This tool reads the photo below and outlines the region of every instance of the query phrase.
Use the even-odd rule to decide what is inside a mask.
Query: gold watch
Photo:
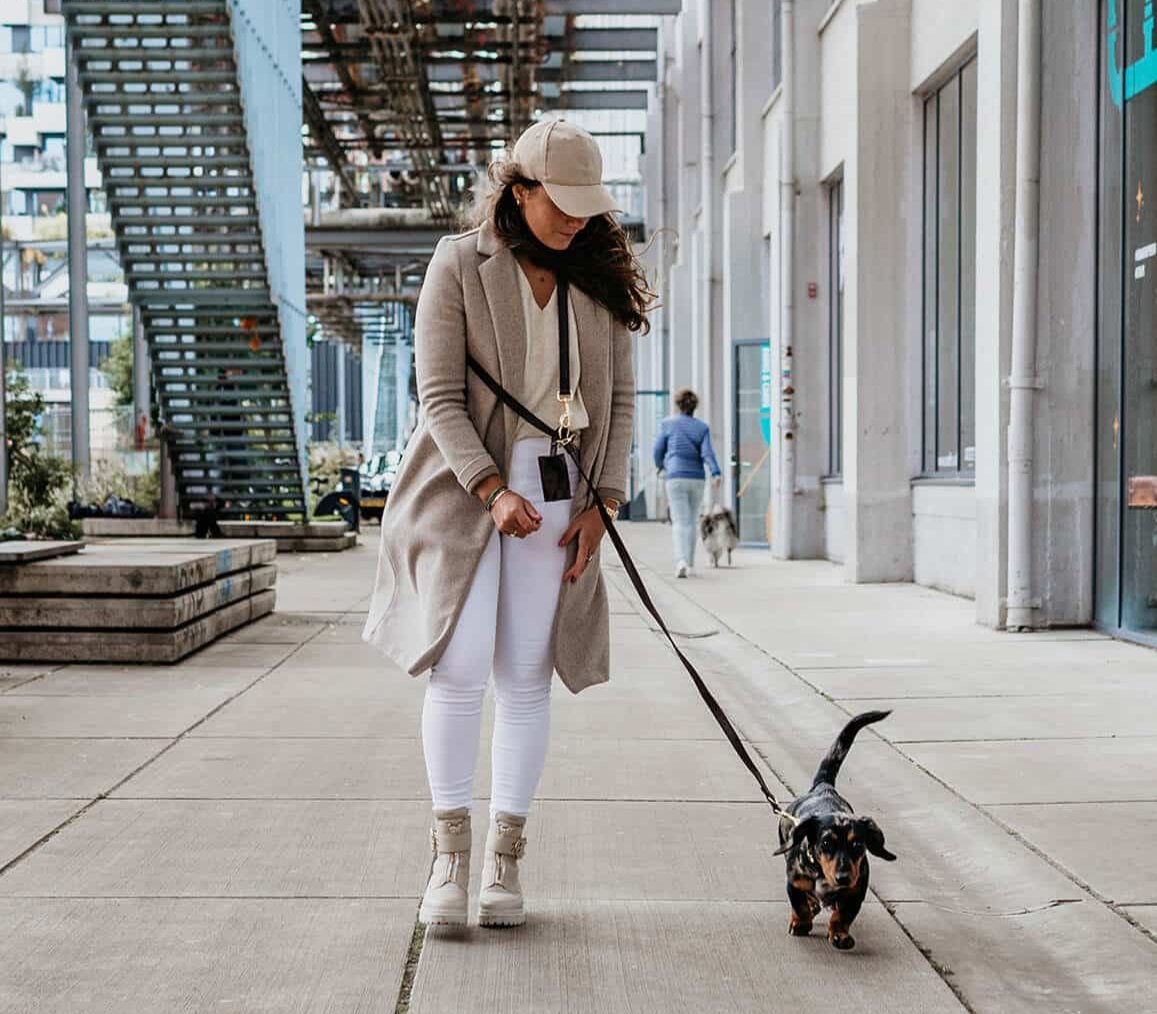
[[[617,520],[621,505],[619,501],[612,498],[603,499],[603,504],[607,512],[612,520]]]

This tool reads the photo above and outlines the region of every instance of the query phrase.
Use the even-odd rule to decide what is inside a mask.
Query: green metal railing
[[[230,5],[224,0],[64,0],[72,54],[84,89],[87,118],[104,183],[131,300],[140,306],[164,437],[172,458],[183,514],[213,500],[224,516],[303,517],[306,510],[302,457],[278,305],[273,298],[233,40]]]

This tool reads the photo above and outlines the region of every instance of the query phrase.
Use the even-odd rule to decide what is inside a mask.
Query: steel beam
[[[302,8],[313,20],[324,48],[332,54],[341,44],[334,34],[326,17],[324,7],[320,0],[302,0]],[[336,73],[344,88],[352,95],[358,92],[359,84],[351,72],[347,61],[339,58],[332,61]],[[357,112],[357,119],[364,136],[375,155],[380,155],[380,149],[376,148],[372,125],[362,112]]]
[[[657,62],[653,60],[588,60],[584,61],[570,61],[561,67],[541,67],[536,70],[537,81],[554,83],[564,81],[591,82],[649,82],[657,80]]]
[[[307,248],[352,249],[370,253],[395,254],[412,250],[419,251],[432,251],[438,242],[447,232],[446,228],[432,227],[421,227],[412,229],[386,228],[379,226],[345,228],[321,227],[307,227],[305,231]]]
[[[546,15],[677,15],[682,11],[683,0],[545,0]]]
[[[646,110],[648,93],[644,90],[620,90],[604,91],[582,90],[566,90],[554,97],[542,96],[539,103],[543,108],[563,110],[582,109]]]
[[[565,40],[572,50],[578,52],[656,52],[658,47],[658,30],[654,28],[585,28],[574,30]],[[548,34],[547,39],[562,41],[562,36]]]
[[[461,34],[423,43],[420,50],[426,64],[445,63],[480,63],[503,64],[512,62],[515,50],[510,42],[495,38],[467,42]],[[601,28],[597,29],[576,29],[565,38],[569,52],[653,52],[657,50],[657,28]],[[302,57],[307,66],[334,67],[371,63],[373,54],[368,41],[338,43],[330,48],[308,43]],[[564,32],[548,30],[544,35],[556,45],[564,41]],[[520,58],[526,60],[528,47],[524,41]]]
[[[336,138],[321,106],[309,83],[303,74],[302,85],[302,101],[304,116],[331,168],[343,180],[340,193],[343,200],[354,201],[357,190],[349,165],[345,158],[342,147]]]

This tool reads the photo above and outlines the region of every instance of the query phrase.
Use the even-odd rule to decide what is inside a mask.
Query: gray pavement
[[[678,664],[637,609],[621,572],[611,566],[614,680],[574,698],[557,687],[551,755],[531,821],[525,875],[531,918],[523,930],[414,933],[417,903],[429,861],[425,780],[418,738],[422,685],[399,674],[359,640],[377,547],[373,533],[353,552],[279,557],[278,612],[172,667],[3,666],[0,677],[0,1011],[84,1011],[821,1011],[849,1006],[894,1011],[1157,1011],[1157,881],[1146,870],[1157,823],[1157,654],[1085,631],[1006,636],[972,625],[970,603],[913,586],[847,586],[827,563],[777,563],[758,551],[740,551],[735,567],[677,582],[668,576],[666,527],[624,526],[665,614],[764,762],[776,793],[801,788],[848,713],[884,705],[895,713],[857,742],[840,782],[853,804],[877,817],[900,861],[872,866],[874,893],[856,925],[857,950],[838,954],[821,937],[789,939],[782,861],[774,856],[774,821]],[[489,770],[483,747],[476,792],[484,801]]]

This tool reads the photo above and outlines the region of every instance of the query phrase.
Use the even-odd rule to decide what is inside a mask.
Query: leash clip
[[[563,407],[560,417],[558,429],[557,443],[561,447],[569,446],[574,440],[577,434],[571,427],[570,403],[573,399],[573,395],[560,393],[557,396]]]

